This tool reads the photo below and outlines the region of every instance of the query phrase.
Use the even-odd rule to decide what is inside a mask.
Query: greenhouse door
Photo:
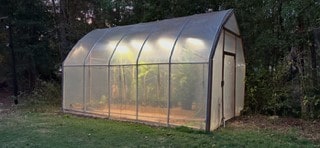
[[[235,106],[234,108],[235,102],[235,56],[227,53],[224,54],[224,58],[223,83],[224,81],[223,88],[223,115],[225,120],[227,120],[233,117],[234,117],[235,113]]]

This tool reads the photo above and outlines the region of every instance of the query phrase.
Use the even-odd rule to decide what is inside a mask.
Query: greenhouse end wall
[[[239,114],[243,107],[245,65],[244,61],[242,45],[236,20],[232,10],[222,11],[171,19],[155,22],[95,30],[84,36],[74,47],[64,62],[63,67],[63,108],[65,112],[119,119],[130,120],[141,122],[154,123],[169,126],[185,126],[199,129],[212,130],[220,126],[223,121]],[[232,62],[224,61],[226,52],[233,57]],[[228,89],[224,89],[221,85],[222,81],[228,82]],[[222,72],[229,64],[232,71]],[[223,80],[230,76],[234,79]]]

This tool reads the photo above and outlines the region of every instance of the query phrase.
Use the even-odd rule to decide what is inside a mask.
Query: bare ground
[[[244,116],[238,117],[234,119],[229,122],[229,126],[233,127],[237,127],[250,129],[259,130],[271,130],[276,131],[282,133],[296,133],[301,137],[309,139],[316,142],[320,142],[320,120],[307,120],[289,117],[268,116],[260,115],[252,115],[250,116]]]
[[[11,108],[12,107],[14,102],[13,101],[10,97],[11,96],[11,92],[10,92],[7,90],[0,90],[0,113],[8,112]]]

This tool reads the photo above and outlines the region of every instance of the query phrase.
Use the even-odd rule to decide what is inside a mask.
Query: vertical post
[[[222,107],[221,105],[222,109],[222,121],[225,128],[225,122],[224,107],[224,71],[225,67],[224,69],[225,64],[224,59],[225,61],[225,52],[224,54],[225,48],[225,30],[223,29],[223,38],[222,53],[222,74],[221,89],[222,93],[221,94],[221,98],[222,102],[221,100]]]
[[[167,107],[168,111],[167,109],[167,127],[171,126],[170,125],[170,111],[171,103],[170,105],[171,100],[170,102],[171,98],[171,61],[170,59],[169,63],[168,82],[169,83],[168,86],[168,94]]]
[[[138,60],[136,63],[136,78],[135,76],[136,80],[136,97],[135,95],[136,99],[136,120],[138,120],[138,117],[139,113],[138,115],[139,110],[138,106],[139,108],[139,97],[138,99],[139,96],[138,91],[139,93],[139,88],[138,90],[139,85],[138,84],[139,78],[138,77],[139,71],[138,67],[139,69]],[[142,49],[141,47],[140,51]],[[140,56],[140,53],[139,54]]]
[[[236,61],[237,57],[236,59],[237,51],[237,45],[238,47],[237,42],[237,38],[235,35],[235,51],[234,55],[235,53],[234,58],[234,97],[233,95],[234,99],[234,118],[236,115],[236,109],[237,103],[236,105],[237,101],[236,94],[237,82],[236,80],[237,76],[236,78],[237,74],[237,65]]]
[[[109,88],[108,93],[108,118],[110,118],[111,112],[110,114],[111,108],[110,110],[111,104],[110,106],[112,94],[112,87],[110,82],[111,78],[110,74],[112,73],[110,71],[111,67],[108,63],[108,90]]]
[[[313,37],[314,43],[312,47],[310,48],[311,50],[311,58],[312,74],[312,79],[313,85],[312,83],[314,89],[318,88],[318,81],[317,72],[318,74],[317,67],[318,66],[317,59],[317,49],[320,49],[320,27],[316,29],[313,29]]]
[[[206,122],[205,131],[208,132],[210,131],[211,123],[211,108],[212,104],[211,106],[212,100],[212,74],[213,60],[210,56],[208,67],[208,81],[207,98],[206,115]]]
[[[13,43],[13,37],[12,26],[10,23],[7,27],[9,30],[9,46],[11,50],[12,65],[13,77],[13,86],[14,96],[16,96],[18,95],[18,89],[17,80],[16,65],[15,55]],[[16,97],[15,97],[14,102],[16,104],[18,104],[18,101]]]
[[[86,76],[85,78],[86,74],[85,76],[86,71],[86,67],[85,62],[83,66],[82,64],[83,70],[83,104],[82,111],[85,112],[86,112],[87,108],[86,107],[86,94],[87,96],[86,89]]]

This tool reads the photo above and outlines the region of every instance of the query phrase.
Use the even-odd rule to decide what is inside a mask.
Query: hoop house
[[[222,11],[195,15],[153,22],[93,30],[78,41],[63,63],[63,108],[65,112],[111,118],[130,120],[141,122],[162,124],[167,126],[178,125],[207,130],[214,130],[225,121],[240,114],[244,104],[245,63],[241,37],[233,10]]]

